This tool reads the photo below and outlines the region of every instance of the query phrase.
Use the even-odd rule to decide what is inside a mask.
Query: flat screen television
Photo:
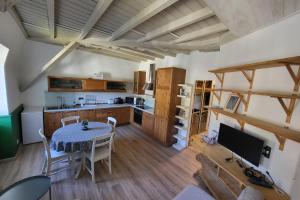
[[[224,124],[221,123],[220,126],[218,139],[218,143],[240,156],[251,163],[256,166],[259,166],[261,156],[264,144],[264,141],[260,139],[245,133],[241,131]]]

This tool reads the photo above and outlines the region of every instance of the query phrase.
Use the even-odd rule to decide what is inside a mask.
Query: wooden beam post
[[[47,0],[47,4],[48,18],[48,25],[51,38],[55,38],[56,37],[55,22],[55,1],[53,0]]]
[[[193,40],[198,38],[203,37],[214,34],[228,30],[228,29],[223,23],[219,23],[214,25],[208,26],[199,30],[193,31],[182,36],[178,39],[175,40],[171,43],[180,43]]]
[[[71,42],[66,46],[55,56],[49,61],[44,65],[40,73],[33,78],[32,80],[20,87],[21,92],[23,92],[36,82],[38,79],[48,71],[52,69],[54,65],[64,58],[65,57],[74,49],[79,45],[78,43],[74,41],[75,42]]]
[[[112,33],[112,36],[108,38],[108,41],[112,41],[117,39],[135,27],[144,22],[150,18],[157,14],[166,8],[177,2],[179,0],[156,0],[147,7],[140,11],[136,16],[132,17],[129,21],[122,25],[119,29]]]
[[[146,34],[146,36],[137,40],[140,42],[143,42],[148,41],[152,39],[168,33],[170,33],[173,31],[184,27],[212,16],[214,15],[212,11],[208,8],[206,7],[204,8],[199,10],[191,13],[190,14],[178,19],[173,21],[158,28]]]
[[[8,10],[9,13],[17,24],[18,26],[21,30],[25,38],[29,38],[29,35],[23,25],[20,17],[15,7],[16,6],[11,6],[13,7],[9,7]]]
[[[87,36],[90,31],[95,25],[100,18],[105,12],[111,4],[114,1],[112,0],[99,0],[91,15],[81,31],[81,33],[79,37],[79,39],[83,39]]]

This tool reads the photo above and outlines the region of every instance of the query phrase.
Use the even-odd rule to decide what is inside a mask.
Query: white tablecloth
[[[57,151],[73,152],[77,151],[81,151],[85,148],[89,148],[92,140],[96,137],[110,133],[112,130],[112,126],[108,124],[97,122],[89,122],[88,126],[89,130],[82,130],[82,127],[81,123],[78,123],[67,125],[56,130],[53,134],[51,140],[51,147]]]

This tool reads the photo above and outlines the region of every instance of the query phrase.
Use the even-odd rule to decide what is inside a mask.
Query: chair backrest
[[[94,158],[95,150],[96,148],[101,147],[105,147],[105,146],[109,148],[109,152],[111,152],[113,139],[114,136],[114,132],[110,132],[112,133],[105,134],[105,135],[94,138],[92,142],[92,158]]]
[[[81,116],[71,116],[67,117],[61,119],[62,126],[65,126],[66,124],[66,122],[77,121],[75,122],[79,123],[80,117]]]
[[[116,127],[117,123],[117,120],[116,119],[112,117],[108,117],[107,120],[107,124],[111,124],[113,128],[113,132],[115,132]]]
[[[47,138],[45,136],[42,129],[39,129],[39,135],[41,136],[44,146],[46,156],[49,161],[51,159],[51,155],[50,148],[48,144]]]

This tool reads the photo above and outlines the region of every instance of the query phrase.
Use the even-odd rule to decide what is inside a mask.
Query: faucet
[[[64,108],[64,97],[62,96],[57,96],[58,99],[60,99],[60,107],[63,108]]]

